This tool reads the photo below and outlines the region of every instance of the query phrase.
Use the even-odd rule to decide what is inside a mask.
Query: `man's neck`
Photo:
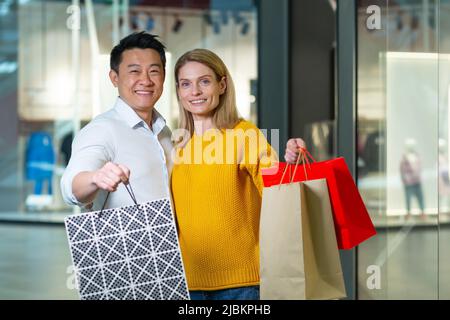
[[[154,113],[154,110],[152,106],[149,111],[139,111],[132,107],[126,100],[119,96],[119,98],[133,110],[139,117],[140,118],[148,125],[150,129],[152,129],[152,125]]]
[[[148,125],[151,130],[152,128],[153,117],[154,111],[153,113],[153,108],[148,112],[141,112],[135,111],[142,120]]]

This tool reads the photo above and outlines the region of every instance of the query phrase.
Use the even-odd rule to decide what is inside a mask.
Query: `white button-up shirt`
[[[79,173],[85,171],[96,171],[109,161],[127,166],[130,170],[130,182],[138,203],[146,202],[170,196],[169,179],[172,167],[171,154],[172,147],[171,132],[162,116],[154,110],[152,124],[152,129],[138,116],[134,110],[119,97],[116,102],[114,108],[96,117],[76,135],[72,145],[72,153],[71,158],[61,180],[61,187],[63,198],[67,204],[86,205],[78,201],[72,193],[72,179]],[[134,204],[132,199],[121,182],[116,192],[110,192],[105,208],[115,208]],[[94,201],[92,210],[100,210],[108,192],[100,189]]]

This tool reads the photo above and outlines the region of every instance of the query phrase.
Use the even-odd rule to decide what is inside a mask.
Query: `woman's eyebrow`
[[[208,74],[204,74],[206,75],[202,75],[196,78],[198,79],[207,77],[212,78],[212,76]],[[180,80],[188,80],[188,81],[192,79],[189,79],[181,78],[178,80],[182,81]]]

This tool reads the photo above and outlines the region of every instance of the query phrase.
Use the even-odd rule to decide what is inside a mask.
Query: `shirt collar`
[[[119,114],[120,118],[128,124],[132,128],[139,126],[143,126],[150,130],[148,126],[138,115],[122,98],[118,97],[114,107]],[[165,120],[159,112],[155,109],[153,109],[152,125],[153,133],[157,135],[162,131],[166,124]]]
[[[162,115],[155,109],[153,109],[152,127],[153,129],[154,134],[158,135],[164,128],[166,125],[166,121]]]

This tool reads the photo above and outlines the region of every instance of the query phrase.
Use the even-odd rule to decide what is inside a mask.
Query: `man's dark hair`
[[[147,33],[144,31],[138,33],[136,32],[129,35],[121,40],[119,44],[114,47],[111,52],[110,61],[110,68],[118,73],[119,71],[119,66],[122,60],[122,54],[124,51],[136,48],[141,49],[152,49],[156,50],[159,54],[165,71],[166,60],[165,53],[165,47],[157,38],[158,36]]]

